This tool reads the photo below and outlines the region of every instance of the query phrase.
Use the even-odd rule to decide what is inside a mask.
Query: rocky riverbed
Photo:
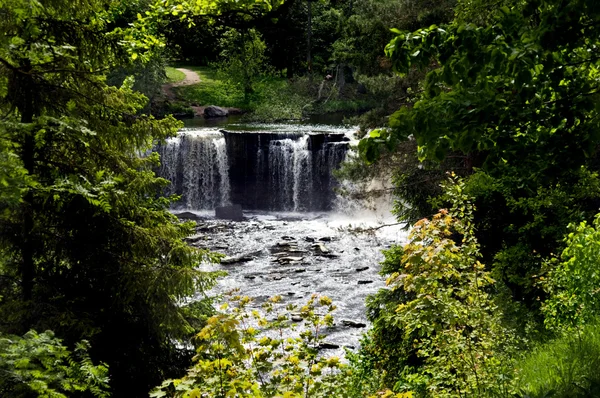
[[[358,346],[361,334],[368,326],[365,311],[365,298],[379,289],[385,287],[384,278],[378,274],[383,257],[381,250],[404,242],[407,233],[398,226],[384,227],[368,233],[355,233],[356,228],[377,227],[393,219],[375,221],[369,216],[363,223],[359,218],[329,214],[245,213],[245,221],[236,222],[217,220],[205,213],[179,213],[180,218],[193,218],[197,220],[197,234],[188,239],[189,244],[225,254],[221,264],[204,264],[205,270],[225,270],[229,275],[221,279],[214,293],[223,293],[239,287],[241,294],[253,297],[257,306],[270,297],[281,294],[284,304],[303,304],[315,293],[331,297],[338,308],[335,312],[335,327],[327,331],[326,347],[332,349],[354,348]]]

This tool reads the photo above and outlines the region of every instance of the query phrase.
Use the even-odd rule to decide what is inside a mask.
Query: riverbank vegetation
[[[134,1],[102,0],[71,2],[61,1],[0,0],[0,181],[0,395],[10,397],[274,396],[485,397],[598,397],[600,245],[600,106],[600,7],[596,0],[454,0],[414,2],[401,0]],[[180,222],[167,211],[173,199],[159,196],[167,181],[154,175],[158,154],[141,155],[175,134],[182,124],[164,112],[164,83],[182,80],[181,73],[165,66],[177,60],[200,74],[200,84],[173,88],[184,106],[220,105],[247,109],[249,120],[295,120],[311,112],[368,111],[355,120],[362,125],[358,155],[339,176],[364,181],[386,170],[393,178],[396,216],[412,228],[407,245],[386,249],[382,270],[388,286],[366,301],[371,326],[357,352],[348,352],[346,360],[319,355],[324,330],[332,325],[333,303],[326,297],[313,296],[305,307],[282,309],[276,297],[264,304],[264,313],[247,310],[249,299],[239,295],[218,310],[205,295],[219,275],[198,270],[200,261],[219,261],[215,254],[188,246],[184,239],[194,232],[194,222]],[[291,315],[303,320],[304,330],[292,330]]]

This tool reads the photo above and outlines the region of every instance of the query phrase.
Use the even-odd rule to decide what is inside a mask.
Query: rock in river
[[[211,106],[207,106],[204,110],[204,118],[212,118],[227,117],[229,113],[226,109],[216,106],[212,105]]]
[[[241,205],[232,205],[228,206],[218,207],[215,210],[216,218],[229,220],[236,221],[243,221],[244,219],[243,213]]]

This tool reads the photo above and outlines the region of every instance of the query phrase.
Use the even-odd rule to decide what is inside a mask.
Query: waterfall
[[[174,205],[177,209],[208,210],[232,203],[239,204],[247,210],[290,211],[298,212],[331,210],[335,196],[334,189],[337,183],[331,174],[345,158],[349,145],[344,135],[339,133],[320,133],[244,131],[240,132],[209,130],[188,130],[171,139],[157,149],[161,156],[161,166],[157,173],[173,183],[164,192],[169,195],[176,194],[181,196],[181,200]]]
[[[218,206],[230,204],[230,194],[231,190],[229,177],[226,141],[222,134],[184,134],[167,141],[167,144],[158,149],[163,163],[158,174],[172,182],[171,186],[167,188],[166,195],[176,194],[181,195],[181,201],[179,207],[190,209],[213,209]]]
[[[275,202],[274,209],[289,211],[303,211],[310,210],[310,194],[312,190],[312,154],[309,148],[309,135],[303,135],[299,139],[295,140],[288,138],[280,140],[272,140],[269,144],[269,165],[270,175],[269,184],[271,193]]]

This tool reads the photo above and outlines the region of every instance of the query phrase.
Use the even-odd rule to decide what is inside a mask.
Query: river
[[[173,213],[198,219],[197,235],[191,239],[191,244],[222,253],[227,256],[223,264],[203,264],[205,270],[226,270],[229,276],[222,278],[213,293],[219,294],[235,288],[255,299],[255,306],[274,295],[282,295],[284,304],[303,304],[314,294],[330,296],[338,308],[335,312],[335,327],[328,329],[326,341],[331,349],[355,348],[368,325],[365,313],[365,298],[385,286],[384,278],[378,274],[382,257],[381,250],[405,241],[406,233],[399,225],[380,227],[395,222],[390,212],[391,204],[383,200],[376,209],[362,209],[334,193],[337,183],[330,173],[343,162],[353,142],[352,135],[354,129],[337,125],[292,124],[246,125],[232,122],[220,126],[208,125],[188,127],[159,151],[164,159],[160,174],[174,182],[168,193],[182,194],[182,200],[173,207]],[[232,203],[241,204],[244,210],[244,221],[216,220],[213,208]],[[366,233],[356,229],[378,228]]]

